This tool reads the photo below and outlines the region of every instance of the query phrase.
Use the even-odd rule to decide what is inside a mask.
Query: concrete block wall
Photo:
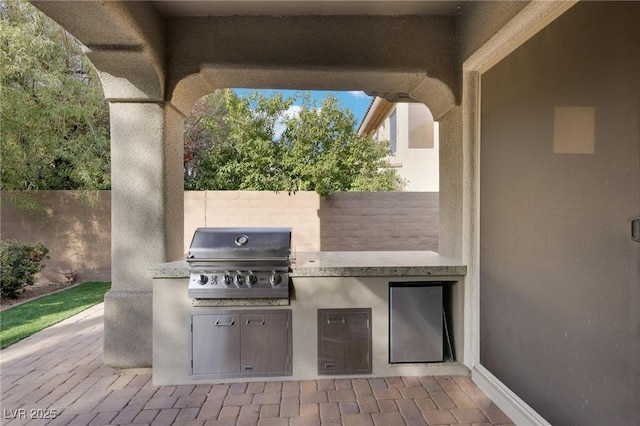
[[[252,191],[186,191],[184,195],[184,254],[188,249],[196,227],[292,227],[292,247],[296,252],[313,251],[425,250],[438,251],[439,216],[438,193],[420,192],[374,193],[357,192],[339,193],[323,198],[314,192],[298,192],[294,194]],[[15,193],[3,191],[0,233],[1,239],[15,239],[26,242],[41,242],[49,248],[51,258],[37,278],[37,282],[62,282],[64,269],[72,269],[79,281],[107,281],[111,279],[111,191],[92,193],[96,198],[89,204],[79,191],[32,191],[27,195],[42,208],[33,214],[17,208],[11,200]]]
[[[336,193],[320,201],[319,217],[320,221],[320,246],[322,251],[356,251],[387,250],[393,251],[410,250],[427,250],[438,251],[439,217],[438,192],[383,192],[379,193],[361,192],[349,192],[347,193]]]
[[[2,191],[1,200],[0,238],[3,240],[12,239],[27,243],[43,243],[49,250],[50,259],[45,262],[45,268],[37,277],[37,282],[64,282],[64,270],[70,269],[75,275],[75,281],[109,281],[111,277],[111,208],[110,191],[89,192],[73,191],[30,191],[26,193]],[[15,197],[21,197],[37,208],[25,210],[16,207]]]
[[[195,230],[199,226],[214,227],[292,227],[292,245],[296,251],[317,251],[321,249],[320,245],[318,212],[320,204],[319,196],[314,192],[299,192],[290,194],[286,192],[240,191],[186,191],[185,196],[185,214],[184,245],[186,254]]]
[[[217,227],[292,227],[293,248],[297,251],[431,250],[438,251],[439,217],[438,193],[428,192],[352,192],[336,193],[324,198],[313,192],[282,193],[243,191],[217,191],[195,192],[185,192],[185,254],[188,249],[193,233],[198,226]]]

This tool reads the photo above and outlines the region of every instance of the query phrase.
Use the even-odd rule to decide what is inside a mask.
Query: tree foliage
[[[230,89],[207,96],[196,109],[196,117],[191,119],[198,131],[194,133],[193,126],[186,132],[187,145],[194,147],[185,158],[185,188],[203,190],[264,190],[293,192],[307,189],[325,195],[339,191],[390,191],[399,189],[402,183],[395,170],[389,168],[386,159],[389,152],[388,146],[367,136],[359,136],[355,130],[355,118],[350,110],[341,108],[337,99],[328,95],[318,107],[307,94],[301,98],[302,106],[294,107],[297,98],[285,98],[280,94],[269,97],[257,92],[245,97],[238,96]],[[215,116],[207,114],[213,110],[220,112]]]
[[[294,107],[295,98],[271,97],[255,92],[251,96],[240,97],[230,90],[222,90],[205,98],[195,107],[195,114],[185,122],[185,189],[222,189],[283,191],[314,190],[323,195],[338,191],[385,191],[398,189],[403,182],[387,163],[388,147],[370,138],[356,135],[354,114],[339,105],[336,98],[328,97],[318,106],[306,95],[300,107]],[[95,70],[82,52],[82,46],[63,29],[23,0],[0,0],[0,99],[1,173],[0,188],[5,190],[54,189],[110,189],[109,114]],[[292,108],[298,108],[296,114],[291,114]]]
[[[0,1],[0,76],[1,80],[0,119],[2,168],[1,173],[1,188],[9,190],[50,189],[108,189],[110,184],[109,125],[108,109],[95,70],[82,52],[80,43],[60,27],[24,0]]]

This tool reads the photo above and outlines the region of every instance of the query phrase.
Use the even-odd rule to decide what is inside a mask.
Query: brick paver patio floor
[[[2,425],[35,424],[93,425],[122,424],[247,425],[273,426],[332,425],[374,425],[378,426],[467,424],[472,425],[499,425],[512,423],[468,377],[460,376],[371,378],[306,381],[256,382],[207,385],[153,386],[150,369],[119,371],[102,364],[103,308],[100,304],[13,345],[2,351],[0,360]]]

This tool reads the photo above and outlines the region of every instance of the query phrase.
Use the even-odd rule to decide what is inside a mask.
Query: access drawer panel
[[[319,339],[318,346],[318,374],[366,374],[371,373],[371,308],[361,309],[318,309],[318,335]]]

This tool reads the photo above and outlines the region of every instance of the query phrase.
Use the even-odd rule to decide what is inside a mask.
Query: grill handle
[[[193,254],[189,254],[186,258],[187,261],[204,261],[209,262],[214,261],[214,262],[239,260],[244,261],[248,260],[253,261],[267,261],[271,262],[276,261],[288,261],[290,258],[290,256],[259,257],[247,256],[238,257],[238,256],[229,257],[207,258],[196,258]]]

